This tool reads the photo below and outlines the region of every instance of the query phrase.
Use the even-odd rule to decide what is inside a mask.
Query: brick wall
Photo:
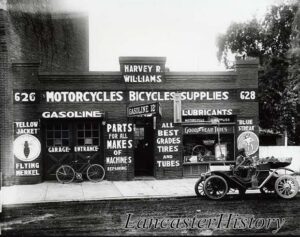
[[[14,167],[12,151],[13,140],[12,137],[12,123],[13,119],[12,114],[12,100],[11,96],[12,86],[12,78],[9,64],[8,60],[7,33],[7,12],[0,9],[0,81],[0,105],[1,103],[0,111],[0,146],[1,170],[3,173],[3,181],[4,185],[13,183],[14,176]]]
[[[13,115],[12,88],[31,88],[38,87],[39,83],[37,79],[37,70],[52,71],[89,71],[88,15],[81,13],[67,13],[63,11],[58,12],[58,8],[53,9],[50,5],[59,3],[54,1],[18,0],[9,0],[7,1],[1,1],[0,10],[0,100],[0,161],[1,159],[0,167],[3,174],[4,185],[9,185],[15,182],[14,175],[13,142],[13,122],[15,118]],[[34,106],[29,108],[25,106],[19,112],[16,119],[28,118],[34,115],[35,110]],[[16,64],[12,67],[14,62],[23,62],[20,64]]]
[[[8,35],[10,39],[8,46],[9,54],[9,58],[11,62],[40,62],[40,69],[44,71],[89,71],[89,56],[88,52],[89,48],[88,39],[88,17],[82,14],[60,13],[49,13],[45,12],[37,13],[15,11],[11,8],[8,12],[9,17],[8,20],[10,25]]]

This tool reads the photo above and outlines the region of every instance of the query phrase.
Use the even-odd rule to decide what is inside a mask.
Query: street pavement
[[[4,206],[2,216],[0,214],[0,230],[3,236],[31,236],[108,236],[176,236],[189,235],[193,236],[210,235],[262,235],[266,236],[279,235],[289,236],[294,235],[300,236],[300,193],[292,200],[281,199],[275,195],[249,194],[242,198],[238,195],[227,195],[224,200],[217,201],[194,197],[158,198],[153,198],[118,200],[89,201],[81,202],[56,202],[10,205]]]
[[[56,181],[49,181],[38,184],[26,185],[17,185],[2,188],[1,197],[3,205],[17,204],[36,203],[58,202],[75,201],[104,200],[140,199],[145,198],[191,197],[195,196],[194,186],[198,178],[183,178],[185,179],[151,180],[116,181],[104,181],[96,183],[88,182],[90,181],[79,182],[75,182],[68,184],[61,184]],[[257,190],[247,190],[247,193],[257,193]],[[300,176],[297,176],[297,179],[300,185]]]

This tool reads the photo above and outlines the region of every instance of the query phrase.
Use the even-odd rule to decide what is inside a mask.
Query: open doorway
[[[146,117],[144,118],[136,118],[135,122],[134,143],[134,154],[135,172],[135,176],[153,176],[154,172],[154,162],[153,153],[154,149],[153,144],[154,144],[153,139],[154,135],[153,124],[153,118],[151,117]]]

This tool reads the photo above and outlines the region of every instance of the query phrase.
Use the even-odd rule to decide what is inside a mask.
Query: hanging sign
[[[127,116],[130,117],[135,117],[157,115],[161,115],[161,108],[159,103],[150,103],[152,104],[147,104],[135,106],[132,106],[128,107],[127,112]]]
[[[174,96],[173,108],[174,118],[174,123],[180,123],[182,122],[181,109],[182,111],[181,106],[181,95],[180,93],[176,93]]]
[[[242,132],[238,137],[237,142],[237,148],[240,149],[244,148],[246,153],[246,155],[252,155],[258,151],[259,147],[259,139],[257,135],[254,132],[250,131],[244,131],[246,132]]]

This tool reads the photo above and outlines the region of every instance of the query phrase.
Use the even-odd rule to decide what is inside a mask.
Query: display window
[[[235,135],[233,126],[220,126],[222,127],[214,126],[189,126],[184,129],[185,133],[183,137],[184,157],[184,163],[214,162],[219,162],[234,161],[235,154]]]

